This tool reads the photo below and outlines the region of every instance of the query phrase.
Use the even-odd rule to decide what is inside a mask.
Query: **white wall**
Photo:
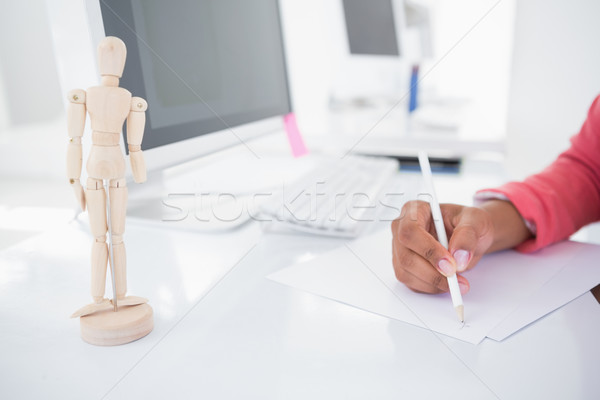
[[[44,0],[7,1],[0,16],[0,88],[2,92],[0,96],[0,175],[11,177],[21,176],[58,178],[65,174],[64,155],[66,143],[66,130],[62,124],[64,117],[63,96],[60,89],[48,19]]]
[[[579,130],[593,99],[600,91],[600,45],[598,41],[600,37],[600,2],[596,0],[519,0],[517,5],[513,64],[508,111],[508,138],[507,164],[512,176],[519,179],[538,171],[548,164],[569,145],[568,138]]]
[[[52,119],[61,113],[63,108],[60,99],[56,67],[46,11],[46,3],[42,0],[6,1],[0,14],[0,49],[0,60],[3,85],[6,100],[4,107],[8,109],[9,121],[11,125],[20,125]]]
[[[8,99],[7,92],[4,87],[4,79],[1,79],[4,75],[1,62],[0,63],[0,140],[4,139],[4,131],[8,126],[10,122],[9,112],[8,105]]]
[[[480,133],[481,138],[503,138],[506,133],[506,116],[514,24],[515,0],[454,0],[450,1],[440,0],[428,0],[432,10],[432,25],[435,56],[429,66],[431,73],[427,78],[429,86],[434,88],[440,97],[461,97],[471,100],[479,115],[485,122],[486,130]]]
[[[288,74],[292,95],[293,107],[296,111],[299,126],[302,132],[315,132],[322,133],[326,129],[328,122],[326,113],[329,99],[329,84],[331,80],[331,59],[328,53],[330,48],[328,19],[328,3],[332,0],[280,0],[283,28],[285,39]]]

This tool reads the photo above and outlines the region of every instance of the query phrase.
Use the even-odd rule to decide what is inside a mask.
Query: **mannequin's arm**
[[[69,103],[67,111],[67,121],[69,141],[67,152],[67,177],[73,189],[77,200],[82,209],[85,210],[86,206],[85,194],[80,181],[82,166],[82,149],[81,140],[84,130],[86,114],[86,91],[79,89],[75,89],[69,92],[68,97]]]
[[[147,104],[145,100],[139,97],[133,97],[132,100],[130,113],[127,119],[127,139],[131,166],[134,179],[136,183],[142,183],[146,181],[146,168],[144,158],[141,149],[141,145],[144,133],[145,123],[145,112],[147,108]]]

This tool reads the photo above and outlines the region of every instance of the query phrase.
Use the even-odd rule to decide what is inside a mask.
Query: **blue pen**
[[[419,69],[419,65],[414,65],[411,70],[410,87],[410,91],[409,110],[408,108],[409,113],[413,112],[417,107],[418,79]]]

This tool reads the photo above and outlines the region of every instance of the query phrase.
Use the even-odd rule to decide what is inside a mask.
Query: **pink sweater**
[[[488,189],[478,193],[493,192],[506,196],[515,206],[525,220],[535,227],[536,236],[518,246],[517,251],[531,252],[558,241],[566,239],[584,225],[600,220],[600,96],[598,96],[590,107],[587,118],[578,134],[571,138],[571,147],[560,155],[555,161],[541,172],[529,177],[522,182],[511,182],[495,189]]]

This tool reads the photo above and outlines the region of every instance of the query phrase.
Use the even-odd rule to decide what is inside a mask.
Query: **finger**
[[[457,278],[461,294],[463,294],[463,295],[469,292],[470,288],[470,284],[468,280],[463,276],[461,275],[457,275]]]
[[[449,243],[449,247],[456,262],[457,272],[464,272],[468,267],[476,250],[478,243],[478,234],[472,226],[463,225],[457,227],[454,231]]]
[[[407,287],[413,291],[420,293],[435,294],[445,293],[449,291],[448,283],[447,282],[447,278],[440,274],[436,272],[431,281],[426,281],[417,276],[413,275],[410,271],[406,271],[406,275],[404,283]]]
[[[488,234],[490,230],[489,221],[484,211],[474,208],[470,208],[458,214],[451,223],[455,226],[449,244],[449,249],[453,256],[456,262],[457,270],[461,272],[473,267],[490,245],[492,236]]]
[[[395,235],[395,241],[398,246],[403,246],[411,250],[419,256],[426,260],[432,266],[445,276],[452,276],[456,271],[455,263],[449,252],[420,224],[414,221],[403,221],[397,227],[397,231]]]
[[[449,291],[447,279],[435,269],[432,265],[417,254],[405,247],[398,246],[394,248],[393,262],[396,278],[412,290],[419,292],[430,293],[442,293]]]

